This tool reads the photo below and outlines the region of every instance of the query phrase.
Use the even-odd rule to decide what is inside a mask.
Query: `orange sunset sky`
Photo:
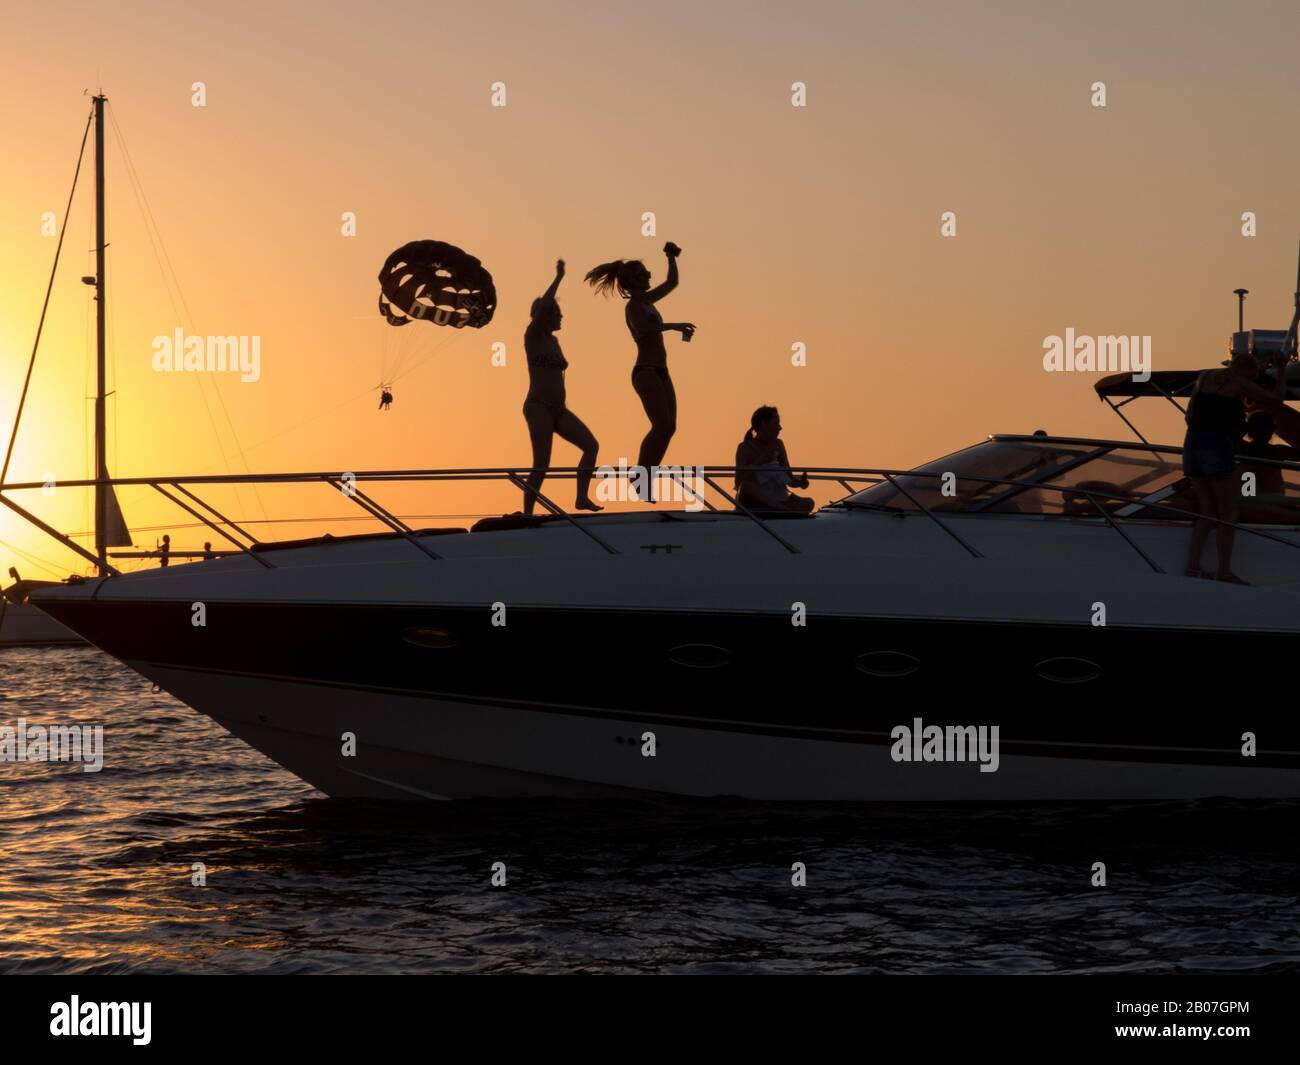
[[[570,404],[600,437],[602,462],[635,455],[646,422],[627,378],[635,355],[618,300],[602,300],[580,282],[588,267],[614,257],[643,257],[658,279],[666,238],[683,246],[681,287],[661,305],[666,320],[698,324],[692,344],[667,337],[681,415],[668,462],[729,464],[755,405],[778,403],[795,464],[912,466],[997,431],[1126,436],[1091,390],[1097,375],[1043,372],[1043,337],[1061,333],[1150,335],[1157,370],[1213,364],[1235,326],[1234,287],[1251,289],[1246,325],[1284,329],[1289,319],[1300,225],[1299,8],[1291,2],[889,4],[812,2],[514,3],[73,3],[0,0],[0,425],[7,443],[54,251],[41,214],[63,211],[92,88],[106,92],[198,333],[261,336],[260,382],[153,372],[151,338],[192,324],[165,284],[111,122],[108,137],[111,471],[118,476],[287,470],[528,465],[521,401],[528,383],[521,339],[530,301],[546,287],[557,255],[570,264],[561,294]],[[93,272],[89,169],[75,205],[9,481],[88,477],[94,304],[78,277]],[[447,240],[479,256],[497,279],[497,317],[483,331],[387,326],[376,312],[377,272],[390,250],[420,237]],[[0,517],[0,565],[47,577],[86,567],[8,513]],[[499,489],[452,498],[378,492],[405,514],[501,512],[518,508],[517,494]],[[293,497],[211,496],[240,515],[352,513],[323,489]],[[138,545],[152,547],[161,525],[189,520],[142,488],[120,495]],[[69,529],[87,529],[86,492],[22,499]],[[1130,408],[1155,440],[1180,442],[1178,416],[1147,400]],[[376,384],[396,369],[395,406],[378,414]],[[176,547],[194,547],[211,534],[178,530]],[[942,212],[957,213],[957,236],[940,236]],[[807,83],[807,107],[790,105],[794,81]],[[1256,212],[1258,236],[1241,236],[1244,211]],[[507,106],[491,107],[492,83],[505,82]],[[490,364],[495,341],[507,344],[508,366]],[[1090,105],[1095,81],[1106,83],[1107,107]],[[791,366],[793,343],[807,345],[807,367]],[[557,442],[554,462],[571,466],[576,452]],[[657,235],[640,235],[645,211],[657,215]],[[357,236],[340,234],[346,211],[356,212]],[[206,83],[207,106],[191,106],[196,81]]]

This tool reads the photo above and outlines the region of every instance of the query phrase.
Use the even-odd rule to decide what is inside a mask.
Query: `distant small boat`
[[[3,591],[4,601],[0,603],[0,647],[26,647],[83,644],[84,640],[71,630],[31,603],[22,601],[26,591],[32,588],[57,583],[45,581],[22,581]]]

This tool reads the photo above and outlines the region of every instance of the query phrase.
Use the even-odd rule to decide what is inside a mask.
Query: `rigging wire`
[[[0,546],[12,552],[23,560],[43,570],[61,580],[66,572],[66,567],[62,568],[51,562],[24,550],[9,542],[0,540]]]
[[[113,109],[106,109],[123,158],[129,184],[145,225],[145,230],[174,314],[180,319],[182,307],[192,333],[196,333],[194,320],[136,167]],[[418,333],[410,338],[385,336],[381,357],[384,382],[251,446],[259,447],[303,425],[332,413],[381,388],[390,388],[395,381],[424,366],[459,337],[454,334],[427,350],[427,339]],[[60,229],[59,238],[31,356],[3,467],[0,471],[0,484],[7,477],[55,279],[90,128],[95,118],[92,106],[85,126],[73,180]],[[202,380],[197,379],[200,395],[226,471],[230,473],[230,464]],[[245,449],[240,442],[220,389],[213,385],[216,397],[245,471],[251,473]],[[256,523],[272,525],[257,487],[252,485],[253,495],[264,518]],[[114,453],[119,454],[119,432],[115,418]],[[86,331],[87,345],[89,336],[89,305],[87,301]],[[116,357],[116,319],[114,315],[112,330]],[[87,408],[83,406],[83,429],[87,424]],[[114,385],[118,379],[114,360]],[[87,387],[89,370],[87,362],[85,383]],[[238,485],[233,488],[238,499]]]
[[[0,483],[4,483],[11,460],[40,341],[54,283],[62,247],[67,228],[67,222],[84,156],[84,152],[94,114],[93,105],[84,130],[73,180],[64,214],[59,223],[59,236],[52,269],[25,378],[3,467],[0,471]]]
[[[176,305],[178,298],[192,335],[197,335],[194,319],[146,194],[113,109],[109,109],[110,120],[122,154],[137,202],[146,221],[146,227],[174,312],[181,317]],[[214,383],[212,387],[245,473],[252,471],[219,387]],[[227,456],[202,383],[202,375],[194,375],[226,470],[230,473],[230,461]],[[266,509],[257,486],[250,485],[258,509],[267,517]],[[240,499],[239,485],[233,487],[236,499]],[[154,232],[158,238],[154,247]],[[171,284],[167,285],[169,273]],[[174,286],[175,296],[171,293]]]
[[[458,334],[441,339],[424,353],[419,361],[379,385],[368,388],[331,407],[303,419],[268,436],[248,446],[246,450],[253,451],[303,426],[327,416],[370,396],[386,384],[390,387],[396,380],[409,375],[424,366],[458,339]],[[427,337],[420,347],[427,347],[429,342]],[[392,328],[385,324],[386,329]]]

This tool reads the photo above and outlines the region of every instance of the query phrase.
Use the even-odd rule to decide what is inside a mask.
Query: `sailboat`
[[[91,119],[95,133],[95,234],[96,272],[93,278],[82,278],[85,283],[94,285],[96,305],[96,347],[97,387],[95,399],[95,495],[94,532],[96,556],[102,568],[109,547],[131,545],[131,538],[108,474],[106,448],[106,338],[105,175],[103,112],[106,96],[94,95]],[[22,580],[14,568],[9,568],[15,583],[0,593],[0,647],[77,644],[85,641],[28,600],[29,590],[56,582]],[[29,366],[0,482],[5,481],[32,373]],[[31,358],[34,364],[45,316],[44,308]],[[49,284],[52,290],[62,244],[62,234]],[[45,309],[50,294],[47,289]],[[66,231],[66,214],[62,232]]]

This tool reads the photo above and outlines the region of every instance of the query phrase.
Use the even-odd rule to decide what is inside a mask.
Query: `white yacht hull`
[[[1238,555],[1247,576],[1271,569],[1271,585],[1242,588],[1177,575],[1187,527],[1135,523],[1133,536],[1168,572],[1156,573],[1105,523],[992,516],[949,520],[983,555],[972,558],[923,515],[832,514],[779,527],[800,553],[789,553],[754,525],[733,517],[596,519],[591,523],[621,553],[607,556],[572,526],[430,537],[437,561],[398,538],[277,549],[271,571],[241,556],[39,591],[43,604],[95,643],[329,795],[410,799],[647,793],[777,800],[1115,800],[1300,797],[1300,728],[1287,708],[1253,697],[1239,663],[1284,661],[1300,630],[1300,553],[1288,545],[1242,543]],[[895,762],[890,730],[918,718],[943,726],[1000,727],[998,770],[981,773],[978,762]],[[655,733],[655,757],[641,754],[644,733]]]
[[[544,796],[579,798],[641,793],[786,801],[884,801],[1171,800],[1209,797],[1290,798],[1300,794],[1300,770],[1019,755],[1002,750],[996,772],[981,772],[977,763],[901,763],[890,758],[890,745],[742,734],[730,730],[675,726],[610,716],[597,718],[255,678],[177,670],[131,662],[136,669],[180,699],[197,706],[232,733],[330,796],[409,800]],[[642,754],[644,733],[654,733],[656,754]],[[345,735],[355,736],[355,755],[343,755]]]

